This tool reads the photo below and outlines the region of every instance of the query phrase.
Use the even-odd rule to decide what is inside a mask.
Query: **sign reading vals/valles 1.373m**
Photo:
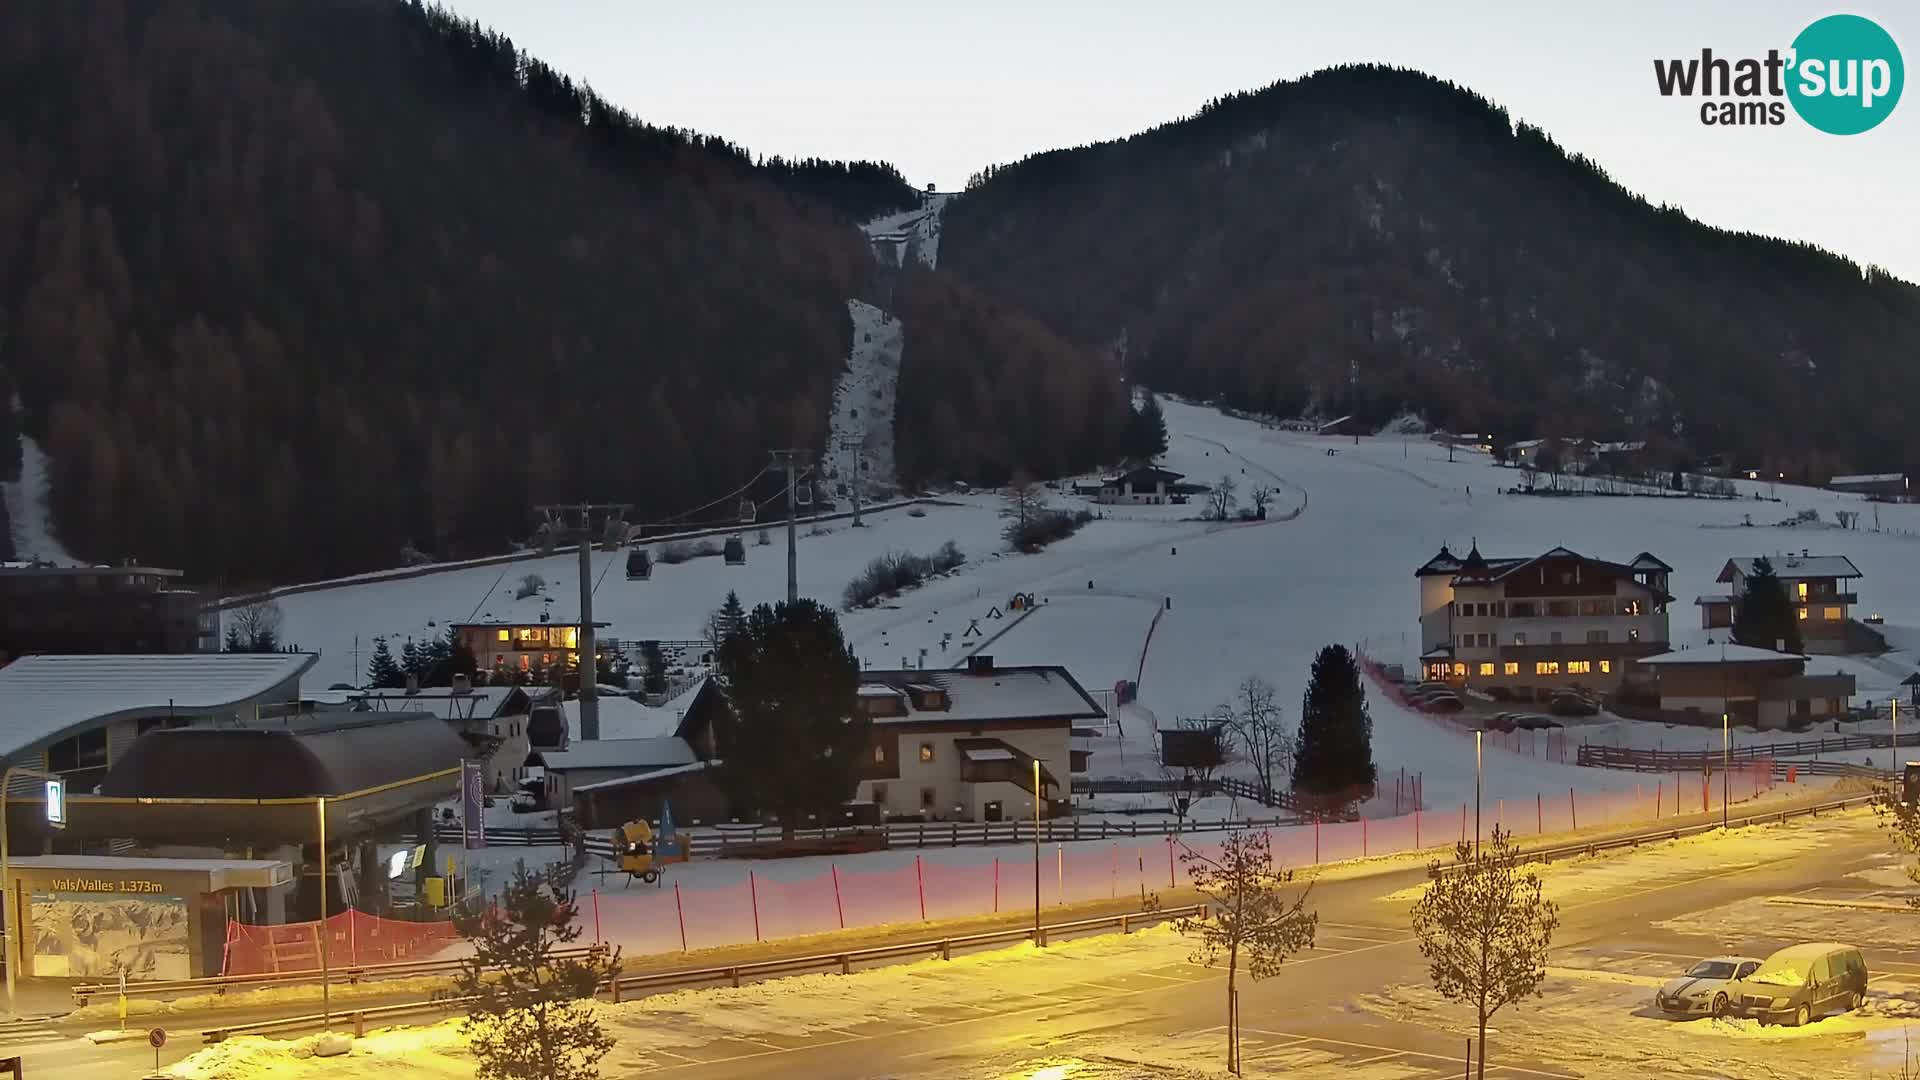
[[[138,894],[157,894],[167,891],[165,886],[158,882],[144,880],[112,879],[79,878],[55,878],[47,886],[51,892],[104,892]]]

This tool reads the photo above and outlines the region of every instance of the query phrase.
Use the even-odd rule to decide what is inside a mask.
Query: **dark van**
[[[1836,943],[1800,944],[1774,952],[1745,983],[1739,1011],[1742,1015],[1757,1019],[1762,1023],[1783,1022],[1797,1027],[1829,1014],[1854,1010],[1862,1002],[1869,978],[1862,954],[1854,947]]]

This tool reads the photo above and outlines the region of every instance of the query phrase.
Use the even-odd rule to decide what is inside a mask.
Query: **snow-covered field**
[[[1005,603],[1014,592],[1031,592],[1042,608],[986,647],[1000,664],[1063,663],[1091,690],[1140,675],[1142,705],[1164,724],[1224,702],[1239,679],[1257,672],[1279,687],[1283,702],[1298,702],[1314,651],[1331,641],[1362,645],[1380,660],[1413,664],[1417,650],[1415,569],[1445,542],[1461,550],[1476,540],[1489,555],[1525,555],[1558,546],[1621,561],[1647,549],[1674,566],[1672,632],[1677,645],[1705,643],[1690,597],[1714,590],[1713,578],[1728,556],[1807,550],[1848,555],[1863,572],[1861,611],[1884,613],[1889,638],[1901,646],[1920,645],[1920,579],[1904,567],[1920,550],[1920,506],[1879,506],[1881,531],[1845,531],[1768,525],[1799,510],[1872,509],[1858,498],[1803,488],[1779,487],[1781,501],[1503,496],[1518,474],[1464,451],[1451,463],[1443,447],[1413,437],[1328,438],[1271,429],[1196,406],[1164,402],[1172,437],[1165,464],[1199,482],[1224,476],[1279,487],[1276,518],[1301,507],[1293,519],[1223,526],[1194,520],[1198,505],[1115,507],[1076,536],[1034,556],[1002,554],[997,500],[985,494],[956,496],[916,517],[901,509],[875,515],[858,531],[841,521],[801,527],[798,576],[801,593],[832,601],[868,560],[886,551],[930,552],[950,538],[969,556],[965,568],[881,607],[844,615],[848,637],[866,664],[949,666],[1009,625]],[[322,653],[312,683],[354,682],[356,635],[363,666],[375,635],[425,637],[452,620],[569,616],[575,608],[575,557],[557,557],[287,596],[286,639]],[[771,547],[749,543],[746,567],[726,567],[718,557],[655,567],[652,581],[627,582],[620,553],[595,554],[595,612],[622,639],[690,638],[731,588],[748,604],[779,600],[785,589],[784,544],[776,526]],[[1429,805],[1455,805],[1473,792],[1472,742],[1457,731],[1375,697],[1375,755],[1383,773],[1420,771]],[[1637,779],[1488,750],[1487,798],[1532,799],[1543,790],[1632,791]],[[1815,659],[1810,671],[1851,670],[1864,697],[1885,698],[1914,663],[1911,651],[1871,660]],[[1718,733],[1624,722],[1574,735],[1682,749],[1708,745]],[[1141,755],[1095,754],[1093,775],[1141,774]],[[514,601],[515,583],[529,571],[546,578],[545,596]],[[1147,628],[1164,608],[1143,663]]]

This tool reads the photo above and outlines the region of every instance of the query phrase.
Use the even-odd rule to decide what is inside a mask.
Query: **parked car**
[[[1600,710],[1598,703],[1592,697],[1573,691],[1555,691],[1549,702],[1549,711],[1558,716],[1596,716]]]
[[[1442,682],[1427,681],[1417,684],[1412,691],[1413,696],[1439,691],[1451,693],[1455,692],[1452,685]]]
[[[1450,691],[1430,693],[1417,701],[1421,707],[1430,711],[1447,712],[1460,712],[1464,707],[1464,703],[1460,697]]]
[[[1561,729],[1563,725],[1549,717],[1536,713],[1516,714],[1515,722],[1517,727],[1524,730],[1538,730]]]
[[[1855,1010],[1864,998],[1868,977],[1864,959],[1856,947],[1837,943],[1813,943],[1794,946],[1772,953],[1744,983],[1738,1012],[1766,1024],[1780,1021],[1797,1027],[1829,1014]]]
[[[1482,724],[1483,730],[1505,733],[1515,730],[1519,714],[1512,712],[1500,712],[1484,719]]]
[[[1722,956],[1702,960],[1692,966],[1685,974],[1662,985],[1656,992],[1655,1005],[1664,1013],[1675,1016],[1726,1016],[1742,998],[1743,982],[1759,968],[1762,961],[1752,957]]]

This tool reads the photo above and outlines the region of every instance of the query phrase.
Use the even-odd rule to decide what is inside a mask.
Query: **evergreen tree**
[[[746,617],[746,613],[736,591],[730,589],[719,611],[716,627],[720,634],[718,641],[723,641],[742,625]]]
[[[1168,446],[1168,435],[1165,419],[1156,395],[1148,392],[1142,407],[1129,413],[1124,440],[1126,452],[1129,456],[1145,460],[1151,460],[1165,453]]]
[[[1755,558],[1752,574],[1747,577],[1745,590],[1736,607],[1732,636],[1736,643],[1771,650],[1783,649],[1791,653],[1802,653],[1804,645],[1797,623],[1797,615],[1787,593],[1785,584],[1778,578],[1769,558]]]
[[[758,605],[720,647],[719,679],[730,708],[724,712],[716,738],[722,763],[717,780],[737,808],[776,816],[785,839],[811,818],[823,824],[837,819],[840,808],[853,795],[867,751],[870,722],[855,708],[859,665],[845,641],[835,612],[809,598],[772,606]]]
[[[606,944],[568,948],[582,936],[574,894],[554,880],[561,868],[531,873],[520,863],[495,908],[483,905],[471,914],[456,915],[455,926],[472,947],[447,996],[466,999],[465,1035],[478,1063],[478,1080],[592,1080],[599,1075],[596,1064],[615,1044],[597,1019],[593,999],[598,988],[619,974],[619,962]]]
[[[1294,789],[1308,794],[1334,797],[1345,803],[1369,795],[1377,775],[1371,751],[1372,724],[1358,666],[1345,646],[1334,644],[1322,648],[1313,662],[1309,684],[1303,698],[1299,736],[1294,768]]]
[[[395,660],[385,638],[376,638],[372,658],[369,664],[366,680],[370,687],[378,689],[402,688],[405,684],[404,672]]]
[[[238,653],[251,651],[248,647],[248,643],[242,638],[241,631],[237,625],[229,625],[225,631],[224,642],[224,651],[230,653]]]
[[[476,674],[478,666],[476,656],[460,636],[456,628],[449,626],[445,637],[436,644],[436,652],[444,658],[440,665],[445,672],[446,685],[450,685],[453,675],[466,675],[471,681]]]
[[[666,661],[659,642],[654,639],[641,642],[640,652],[645,668],[642,680],[643,691],[650,694],[661,694],[667,690]]]
[[[400,660],[400,667],[404,675],[417,677],[421,676],[425,667],[425,660],[420,649],[416,645],[412,638],[408,637],[402,648]]]

